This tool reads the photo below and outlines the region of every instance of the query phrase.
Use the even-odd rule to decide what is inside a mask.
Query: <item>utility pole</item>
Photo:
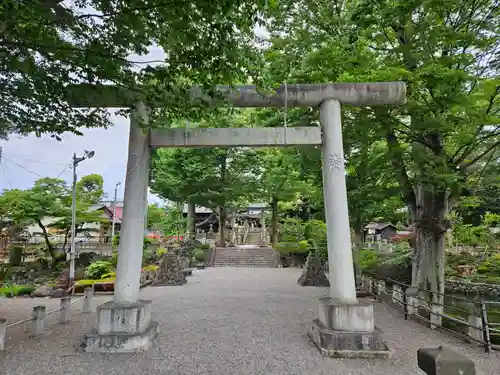
[[[112,219],[112,223],[111,240],[113,244],[113,241],[115,236],[115,232],[116,214],[117,194],[118,185],[119,187],[121,184],[121,182],[117,182],[115,186],[114,195],[113,208]]]
[[[71,233],[71,240],[69,258],[70,262],[69,275],[69,287],[74,286],[75,270],[76,241],[76,193],[77,171],[77,167],[80,162],[86,159],[89,159],[93,157],[95,153],[94,151],[89,151],[85,150],[83,157],[77,157],[74,152],[72,163],[73,170],[72,191],[72,210]]]

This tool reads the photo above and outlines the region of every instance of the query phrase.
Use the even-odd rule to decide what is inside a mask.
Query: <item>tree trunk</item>
[[[44,225],[41,220],[37,220],[37,223],[41,230],[42,230],[42,234],[44,238],[44,241],[47,247],[47,249],[53,261],[57,259],[57,255],[53,246],[51,242],[50,243],[49,235]]]
[[[188,203],[187,222],[187,226],[186,230],[187,234],[187,239],[194,239],[196,234],[196,222],[195,218],[196,214],[196,207],[194,203]]]
[[[355,273],[356,286],[361,288],[361,275],[362,271],[360,266],[360,262],[361,252],[364,247],[364,230],[362,223],[353,223],[353,237],[354,242],[353,253],[353,257]]]
[[[272,212],[271,223],[271,243],[273,248],[274,248],[278,241],[278,210],[278,200],[275,196],[273,198],[270,205],[271,205]]]
[[[416,202],[416,211],[415,213],[416,221],[414,225],[415,231],[415,247],[412,274],[412,286],[423,290],[420,294],[425,297],[430,306],[431,311],[436,314],[431,314],[430,319],[432,328],[441,324],[441,318],[438,314],[443,314],[444,290],[445,283],[444,274],[445,250],[445,236],[449,225],[446,220],[446,216],[449,202],[446,192],[435,191],[431,191],[422,186],[417,187]]]
[[[225,247],[225,229],[226,215],[225,208],[220,206],[219,211],[219,246],[221,247]]]

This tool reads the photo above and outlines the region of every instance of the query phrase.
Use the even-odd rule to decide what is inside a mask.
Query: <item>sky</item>
[[[108,129],[83,129],[84,136],[79,136],[69,133],[65,133],[61,136],[62,140],[58,141],[47,136],[12,137],[7,141],[0,141],[0,147],[2,147],[2,160],[0,168],[0,190],[15,188],[26,189],[32,186],[35,180],[41,177],[58,177],[71,183],[72,171],[68,166],[74,153],[78,156],[83,156],[84,150],[95,150],[95,156],[80,163],[77,170],[78,178],[94,173],[102,175],[104,180],[104,190],[109,200],[113,200],[115,184],[120,181],[122,185],[118,188],[118,199],[122,198],[125,179],[128,143],[129,119],[119,116],[113,116],[113,127]],[[161,199],[149,193],[149,203],[161,202]]]

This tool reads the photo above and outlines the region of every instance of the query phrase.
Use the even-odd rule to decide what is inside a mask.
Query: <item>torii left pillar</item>
[[[158,332],[158,324],[151,320],[151,300],[139,300],[140,282],[140,266],[142,262],[142,251],[146,217],[144,213],[147,207],[147,189],[148,185],[150,156],[149,133],[143,130],[148,120],[147,109],[144,104],[139,102],[131,109],[128,155],[123,214],[118,251],[118,261],[116,271],[116,281],[114,287],[114,299],[97,307],[98,320],[97,331],[91,334],[85,335],[81,348],[85,351],[92,352],[121,352],[142,351],[148,349]]]

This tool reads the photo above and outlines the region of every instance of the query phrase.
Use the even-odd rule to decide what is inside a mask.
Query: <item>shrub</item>
[[[490,268],[486,266],[482,265],[484,266],[481,266],[476,269],[477,273],[481,274],[485,274],[490,272]]]
[[[161,257],[167,253],[167,249],[163,248],[159,248],[156,253],[157,257]]]
[[[303,255],[308,254],[310,250],[310,246],[308,241],[304,240],[298,242],[281,242],[277,244],[276,243],[276,248],[282,257],[283,256],[295,254],[299,254]]]
[[[115,250],[119,245],[120,241],[120,237],[119,233],[115,235],[112,240],[112,246]]]
[[[198,246],[198,249],[203,250],[208,250],[210,249],[210,245],[206,243],[204,244],[202,244]]]
[[[116,279],[116,272],[111,272],[106,274],[105,274],[101,276],[101,280],[104,279]]]
[[[143,250],[145,250],[151,243],[152,245],[152,240],[146,237],[144,237],[143,242]]]
[[[35,289],[36,288],[32,286],[12,285],[8,285],[0,289],[0,296],[11,297],[26,295],[28,295],[32,293]]]
[[[81,267],[85,268],[86,267],[93,262],[98,255],[98,254],[94,252],[91,252],[87,253],[81,253],[75,261],[75,266],[77,267]]]
[[[202,250],[196,250],[194,254],[194,259],[198,262],[205,262],[207,259],[207,252]]]
[[[144,267],[143,266],[142,271],[154,271],[158,270],[159,267],[156,265],[149,265]]]
[[[379,255],[376,251],[370,250],[362,250],[360,256],[359,261],[359,265],[362,270],[368,270],[376,268],[381,262]]]
[[[93,263],[86,267],[85,272],[85,274],[91,279],[95,279],[93,280],[99,279],[105,274],[109,273],[113,271],[113,266],[111,262],[109,261],[97,261]]]

